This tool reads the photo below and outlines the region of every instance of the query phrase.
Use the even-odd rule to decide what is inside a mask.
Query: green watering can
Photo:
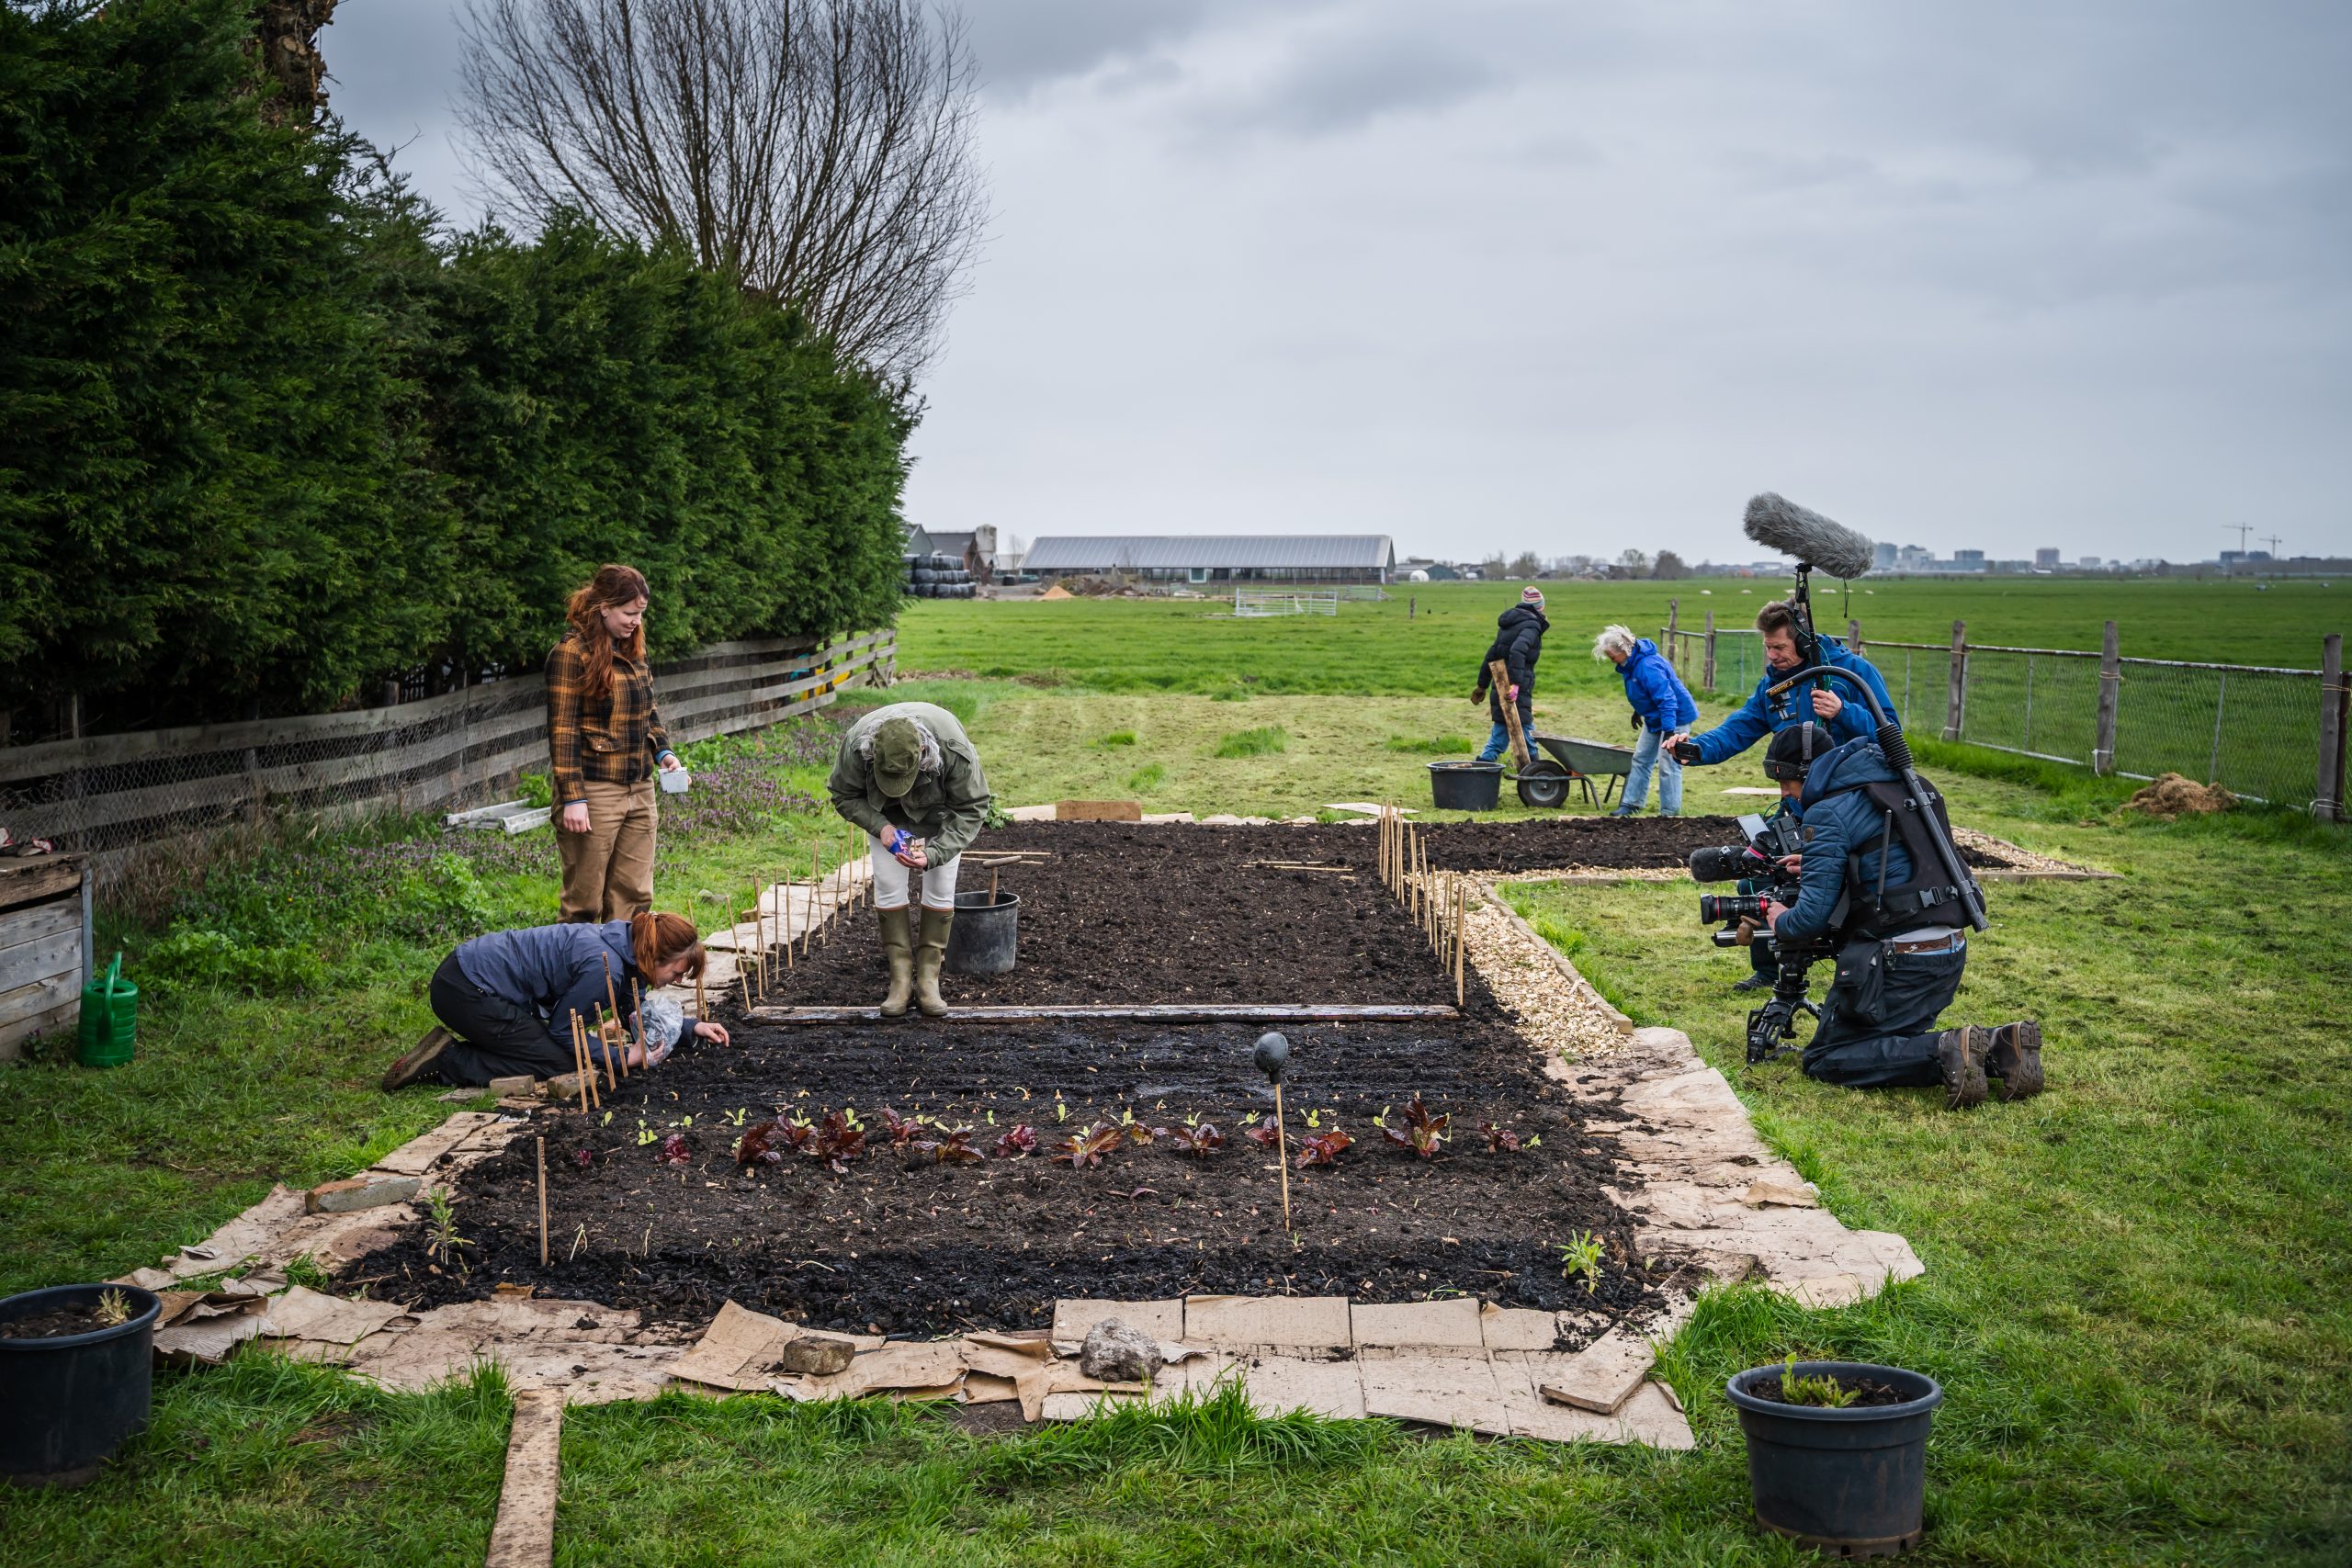
[[[135,985],[119,978],[122,956],[119,951],[104,978],[91,980],[83,989],[78,1030],[79,1059],[85,1066],[106,1067],[128,1064],[134,1055],[138,990]]]

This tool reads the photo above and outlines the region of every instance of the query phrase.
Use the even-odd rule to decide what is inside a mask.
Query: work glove
[[[1475,704],[1486,702],[1487,692],[1484,687],[1475,689],[1470,700]]]

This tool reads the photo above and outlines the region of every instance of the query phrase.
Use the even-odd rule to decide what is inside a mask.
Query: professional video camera
[[[1717,947],[1761,945],[1777,970],[1771,1000],[1748,1013],[1747,1060],[1751,1064],[1769,1060],[1792,1046],[1799,1013],[1818,1018],[1818,1009],[1806,998],[1809,968],[1815,959],[1831,955],[1835,945],[1826,938],[1802,944],[1779,944],[1765,925],[1763,905],[1768,897],[1785,906],[1792,902],[1800,877],[1781,865],[1781,858],[1803,854],[1799,824],[1784,816],[1743,815],[1738,820],[1746,844],[1697,849],[1688,857],[1690,875],[1701,884],[1739,881],[1744,891],[1736,895],[1701,895],[1701,920],[1726,926],[1713,934]]]

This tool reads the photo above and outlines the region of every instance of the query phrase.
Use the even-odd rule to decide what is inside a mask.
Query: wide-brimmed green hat
[[[876,730],[872,749],[873,773],[876,783],[885,795],[895,799],[908,795],[918,778],[922,751],[920,729],[914,721],[901,716],[885,720]]]

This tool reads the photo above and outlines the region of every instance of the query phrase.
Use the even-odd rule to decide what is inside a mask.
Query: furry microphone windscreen
[[[1747,503],[1743,529],[1752,540],[1809,564],[1838,579],[1850,580],[1864,576],[1875,563],[1872,542],[1864,536],[1770,491],[1755,495]]]

